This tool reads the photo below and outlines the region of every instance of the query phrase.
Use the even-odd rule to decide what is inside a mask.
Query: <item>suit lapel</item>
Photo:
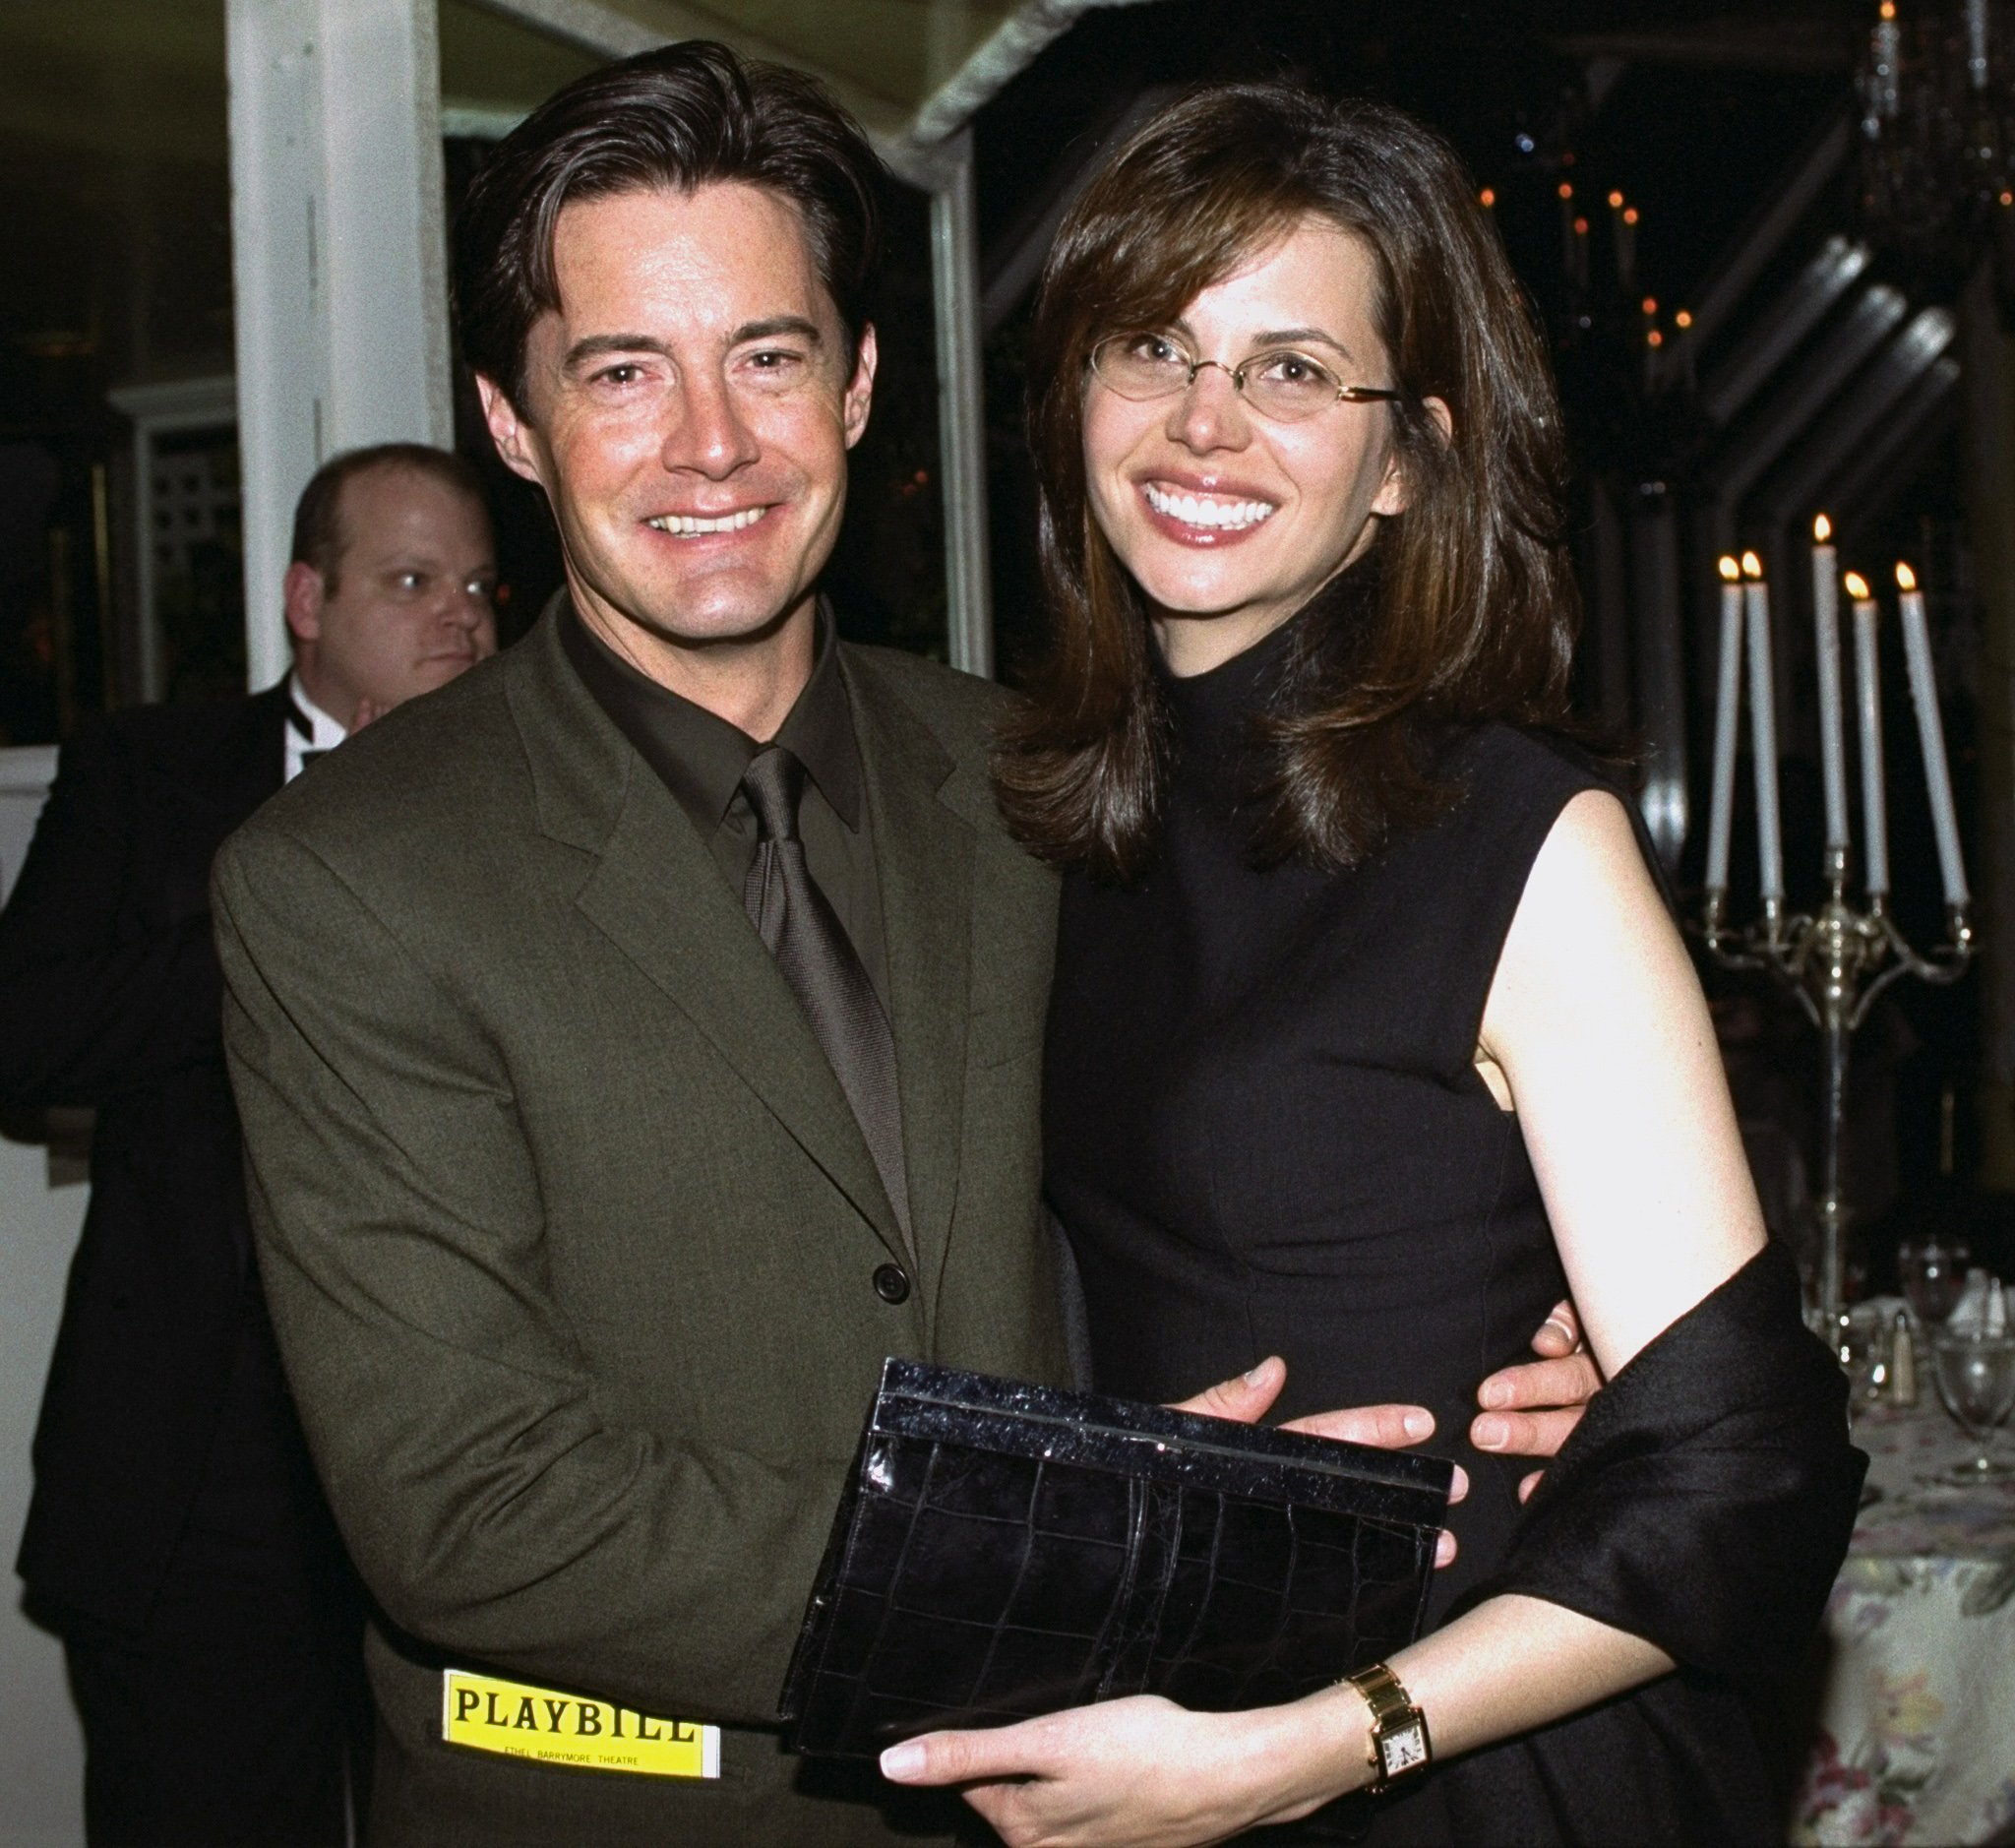
[[[899,1229],[845,1095],[792,994],[688,818],[573,674],[548,619],[515,651],[509,696],[532,771],[542,832],[591,853],[597,862],[575,900],[588,920],[683,1012],[868,1222],[893,1257],[904,1256]]]
[[[841,656],[860,745],[881,894],[913,1231],[925,1303],[935,1304],[956,1198],[964,1085],[974,832],[938,795],[956,767],[935,738],[863,657],[848,649]]]

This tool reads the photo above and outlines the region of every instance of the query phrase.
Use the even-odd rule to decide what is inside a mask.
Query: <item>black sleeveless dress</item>
[[[1383,1400],[1427,1403],[1438,1422],[1430,1449],[1462,1462],[1473,1489],[1451,1517],[1460,1563],[1436,1576],[1429,1627],[1504,1566],[1521,1513],[1515,1487],[1531,1461],[1479,1453],[1466,1440],[1480,1379],[1530,1354],[1529,1341],[1566,1285],[1516,1118],[1499,1109],[1473,1063],[1487,992],[1534,858],[1566,802],[1601,778],[1562,750],[1503,726],[1485,726],[1446,747],[1439,772],[1463,792],[1453,811],[1345,875],[1251,866],[1252,714],[1265,707],[1291,647],[1292,623],[1210,674],[1162,682],[1174,723],[1174,765],[1156,862],[1137,887],[1067,880],[1046,1058],[1046,1188],[1082,1273],[1095,1387],[1141,1400],[1176,1400],[1278,1352],[1290,1370],[1276,1417]],[[1682,1674],[1540,1734],[1437,1768],[1379,1804],[1371,1842],[1780,1840],[1749,1730],[1725,1686]],[[1819,1542],[1819,1596],[1837,1565],[1837,1509]],[[1616,1621],[1611,1605],[1560,1598]]]

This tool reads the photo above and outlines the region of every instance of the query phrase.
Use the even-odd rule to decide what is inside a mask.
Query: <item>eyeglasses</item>
[[[1132,333],[1107,337],[1092,349],[1090,364],[1101,384],[1130,400],[1148,401],[1188,391],[1202,368],[1213,366],[1226,372],[1234,388],[1257,413],[1282,422],[1306,419],[1344,400],[1352,402],[1399,400],[1404,395],[1397,390],[1346,385],[1329,368],[1305,353],[1289,349],[1261,353],[1233,368],[1215,360],[1195,360],[1175,340],[1164,335]]]

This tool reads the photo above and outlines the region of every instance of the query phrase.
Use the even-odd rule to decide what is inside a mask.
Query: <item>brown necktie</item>
[[[911,1240],[894,1046],[888,1020],[868,975],[829,901],[810,874],[797,822],[806,773],[802,763],[787,749],[772,744],[757,752],[740,784],[760,824],[759,845],[745,882],[744,905],[801,1007],[844,1090],[895,1213],[906,1247]]]

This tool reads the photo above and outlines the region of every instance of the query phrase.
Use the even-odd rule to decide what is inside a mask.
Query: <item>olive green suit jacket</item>
[[[841,645],[879,864],[915,1254],[912,1262],[844,1095],[784,981],[687,816],[579,683],[548,620],[518,647],[376,723],[272,800],[219,853],[214,896],[260,1265],[306,1432],[345,1539],[381,1613],[368,1644],[381,1735],[376,1842],[857,1842],[928,1826],[872,1780],[782,1755],[773,1717],[790,1651],[880,1365],[891,1353],[1045,1381],[1069,1376],[1039,1199],[1038,1072],[1055,930],[1056,884],[1007,838],[988,793],[985,733],[999,691],[914,657]],[[717,1782],[573,1770],[494,1756],[442,1743],[442,1668],[470,1667],[725,1729]],[[906,1301],[885,1302],[873,1279],[891,1263],[914,1275]]]

